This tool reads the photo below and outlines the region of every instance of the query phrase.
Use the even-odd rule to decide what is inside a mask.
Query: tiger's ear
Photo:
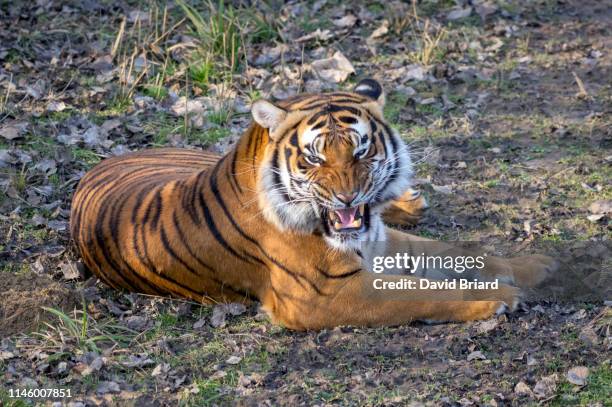
[[[286,111],[265,100],[259,100],[254,102],[251,108],[251,112],[254,119],[258,124],[264,128],[269,129],[270,133],[274,132],[285,119],[287,115]]]
[[[382,88],[381,84],[377,81],[370,78],[361,80],[355,87],[353,92],[367,97],[375,101],[382,107],[384,106],[385,102],[385,95]]]

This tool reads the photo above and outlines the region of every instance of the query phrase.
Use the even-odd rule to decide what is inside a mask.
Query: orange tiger
[[[415,220],[427,205],[419,193],[410,188],[412,166],[408,148],[383,118],[384,94],[378,81],[367,79],[359,83],[353,91],[301,95],[275,103],[260,99],[251,106],[254,122],[226,156],[184,149],[150,149],[104,160],[83,177],[74,196],[71,211],[71,234],[85,264],[107,285],[136,292],[188,298],[200,302],[260,301],[274,322],[293,329],[316,329],[341,325],[381,326],[406,323],[416,320],[441,321],[464,321],[485,318],[517,303],[520,290],[510,285],[501,285],[495,300],[483,299],[481,292],[461,290],[448,294],[448,300],[389,301],[381,296],[367,296],[363,288],[370,285],[375,275],[367,271],[359,247],[363,241],[388,241],[416,247],[426,240],[386,227],[383,220],[400,225]],[[554,267],[553,259],[543,256],[513,259],[490,258],[486,273],[520,285],[532,285],[541,281]],[[407,278],[393,275],[387,279]]]

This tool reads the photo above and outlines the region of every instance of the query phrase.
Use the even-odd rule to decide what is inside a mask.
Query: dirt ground
[[[379,329],[346,327],[298,334],[271,324],[255,307],[209,306],[110,290],[87,275],[70,244],[68,229],[70,198],[81,175],[103,158],[146,147],[174,146],[225,151],[249,124],[248,104],[257,97],[280,98],[305,90],[350,89],[361,77],[374,76],[384,83],[387,94],[386,116],[410,146],[417,166],[417,184],[432,206],[422,221],[408,232],[431,238],[480,241],[497,252],[510,255],[538,251],[550,245],[587,248],[599,258],[596,271],[605,283],[610,281],[612,122],[611,118],[612,10],[605,2],[560,0],[504,1],[337,2],[229,2],[221,9],[194,2],[194,9],[172,2],[96,0],[78,1],[0,2],[0,377],[0,405],[168,405],[351,405],[390,406],[611,405],[612,375],[610,364],[612,309],[601,300],[573,302],[536,301],[526,303],[515,313],[468,324],[414,325]],[[71,398],[11,397],[11,391],[37,388],[70,389]],[[228,51],[218,32],[239,44]]]

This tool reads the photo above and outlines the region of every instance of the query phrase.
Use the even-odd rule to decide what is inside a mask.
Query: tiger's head
[[[390,201],[402,195],[408,188],[412,174],[412,165],[408,149],[398,135],[385,121],[383,116],[384,94],[381,85],[375,80],[367,79],[362,81],[350,92],[300,95],[275,104],[261,99],[252,105],[254,121],[269,132],[269,139],[257,176],[259,204],[266,218],[282,230],[288,229],[307,233],[322,232],[331,246],[340,249],[357,248],[360,241],[384,240],[384,229],[380,213]]]

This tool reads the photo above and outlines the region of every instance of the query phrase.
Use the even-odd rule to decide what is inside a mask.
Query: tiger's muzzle
[[[337,209],[324,208],[322,212],[322,218],[324,229],[328,235],[357,235],[365,232],[368,230],[370,223],[370,208],[368,204],[359,204],[361,205]]]

